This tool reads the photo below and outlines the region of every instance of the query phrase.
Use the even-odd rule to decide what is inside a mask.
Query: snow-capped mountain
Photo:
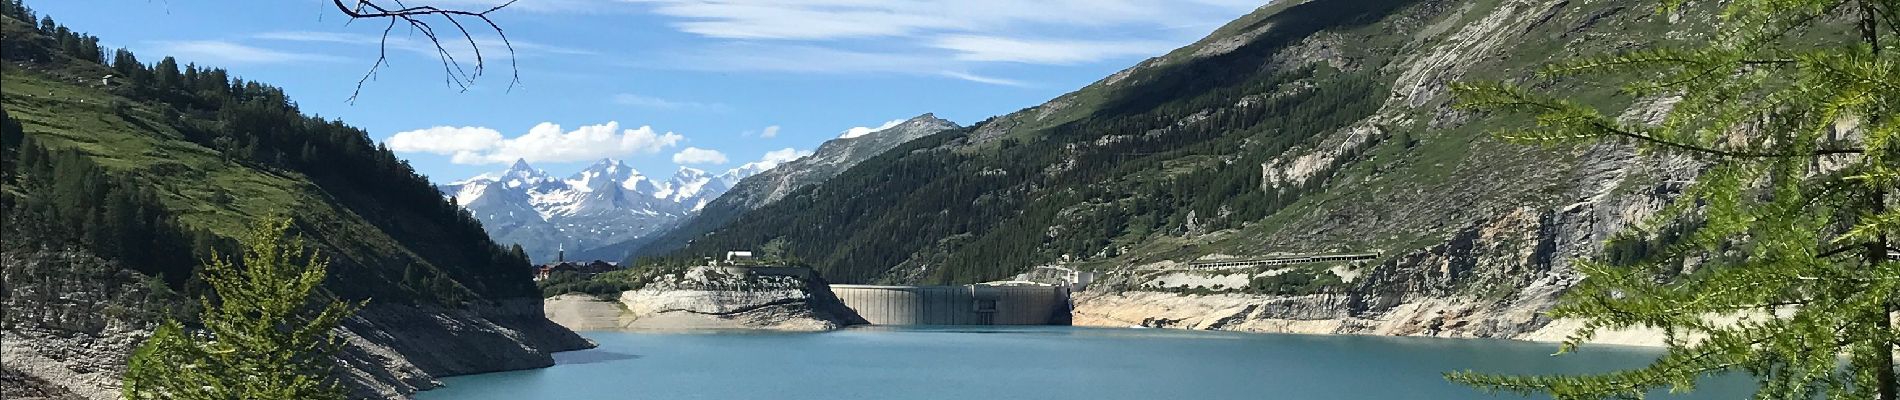
[[[556,178],[520,159],[504,171],[484,174],[437,187],[443,195],[452,198],[475,216],[498,244],[519,243],[536,262],[553,260],[561,249],[565,249],[569,259],[619,259],[618,249],[601,248],[661,232],[683,219],[692,215],[744,178],[771,168],[770,164],[750,163],[716,175],[697,169],[682,167],[664,181],[646,176],[618,160],[604,159],[566,178]]]

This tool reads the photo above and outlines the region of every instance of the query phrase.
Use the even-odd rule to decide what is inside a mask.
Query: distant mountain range
[[[520,159],[506,170],[437,186],[439,191],[473,213],[496,242],[520,244],[535,262],[554,260],[563,248],[571,259],[597,258],[618,259],[617,251],[606,247],[655,233],[696,212],[742,179],[771,168],[771,164],[749,163],[716,175],[698,169],[681,167],[667,180],[659,180],[645,175],[618,160],[604,159],[568,177],[556,178]]]
[[[877,131],[852,133],[823,143],[814,154],[781,164],[760,162],[748,163],[716,175],[698,169],[681,167],[666,181],[646,176],[618,160],[604,159],[566,178],[553,177],[520,159],[506,170],[437,186],[439,191],[476,215],[495,242],[520,244],[535,262],[553,261],[563,249],[567,259],[621,259],[632,249],[652,240],[709,208],[716,209],[716,221],[689,225],[720,226],[732,215],[775,201],[793,190],[821,182],[866,159],[910,140],[958,127],[955,123],[925,114]]]

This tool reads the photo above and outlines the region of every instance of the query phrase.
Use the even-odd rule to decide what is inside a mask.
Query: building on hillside
[[[590,262],[570,262],[565,260],[564,245],[557,252],[557,261],[532,267],[535,281],[547,279],[552,274],[560,272],[573,272],[591,276],[613,271],[619,268],[618,263],[601,260],[594,260]]]

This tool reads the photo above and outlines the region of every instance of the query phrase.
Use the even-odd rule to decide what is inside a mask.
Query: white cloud
[[[934,41],[932,46],[954,51],[956,59],[985,62],[1008,62],[1038,64],[1075,64],[1116,57],[1150,55],[1160,54],[1177,45],[1169,42],[1149,40],[1114,41],[1026,39],[979,35],[947,35]]]
[[[878,131],[891,128],[906,121],[902,119],[888,121],[877,127],[854,127],[846,130],[839,138],[853,138],[860,137]]]
[[[1011,79],[997,78],[956,71],[943,71],[941,74],[948,77],[974,82],[986,84],[1003,86],[1026,87],[1030,86],[1028,83]]]
[[[202,63],[221,64],[269,64],[299,62],[337,62],[347,60],[336,56],[298,52],[288,52],[239,44],[234,42],[218,40],[198,40],[194,41],[171,41],[155,42],[159,47],[159,53],[168,54]]]
[[[728,161],[727,157],[722,153],[716,150],[704,149],[693,147],[688,147],[672,155],[672,162],[679,164],[722,164]]]
[[[774,166],[813,154],[809,151],[802,151],[787,147],[783,149],[770,151],[764,154],[759,162]]]
[[[513,138],[505,138],[498,131],[483,127],[438,127],[397,133],[384,141],[393,151],[441,154],[452,154],[451,162],[458,164],[483,164],[506,163],[518,159],[525,159],[531,162],[570,162],[623,156],[631,154],[652,154],[677,145],[685,139],[682,135],[671,132],[660,133],[648,126],[623,130],[617,122],[583,126],[571,131],[565,131],[558,124],[544,122],[533,127],[524,135]]]
[[[724,109],[725,105],[717,103],[707,103],[684,101],[678,101],[629,93],[621,93],[614,96],[612,100],[616,104],[635,107],[672,110],[683,109]]]
[[[788,147],[778,150],[768,151],[762,156],[760,160],[745,164],[735,169],[762,171],[771,169],[787,162],[811,155],[812,151],[803,151]]]
[[[775,138],[781,130],[781,127],[777,125],[773,125],[764,128],[761,132],[759,136],[762,138]]]
[[[498,131],[484,127],[460,127],[439,126],[430,128],[396,133],[384,141],[391,151],[407,153],[454,154],[460,152],[472,152],[490,149],[503,140],[503,135]]]

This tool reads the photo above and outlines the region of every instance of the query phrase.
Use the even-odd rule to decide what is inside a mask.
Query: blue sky
[[[490,68],[467,92],[449,84],[439,61],[418,35],[400,27],[391,34],[388,61],[351,104],[348,99],[378,54],[379,21],[349,21],[327,0],[36,0],[28,5],[61,23],[102,37],[108,47],[128,47],[150,62],[168,54],[187,62],[224,67],[242,76],[284,87],[305,111],[363,127],[439,183],[502,169],[517,157],[556,174],[568,174],[604,157],[623,159],[645,174],[666,177],[679,165],[718,171],[767,158],[782,160],[856,127],[871,127],[929,112],[964,125],[1041,103],[1147,58],[1186,44],[1262,4],[1260,0],[971,0],[949,1],[828,0],[522,0],[492,15],[515,44],[515,72],[492,32],[476,32]],[[408,3],[482,8],[499,0],[415,0]],[[467,59],[468,45],[450,49]],[[510,86],[510,74],[518,71],[520,82]]]

